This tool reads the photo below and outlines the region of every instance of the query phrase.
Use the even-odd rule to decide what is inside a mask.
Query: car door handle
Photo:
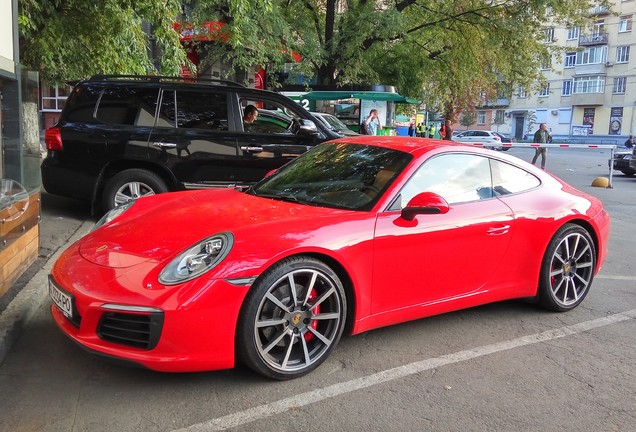
[[[509,229],[510,229],[510,225],[503,225],[505,226],[496,227],[492,227],[487,230],[487,234],[490,235],[500,235],[508,233]]]
[[[252,146],[241,146],[240,149],[241,151],[251,153],[256,153],[264,151],[262,147]]]
[[[170,149],[177,148],[177,144],[175,143],[154,142],[153,142],[153,146],[163,149]]]

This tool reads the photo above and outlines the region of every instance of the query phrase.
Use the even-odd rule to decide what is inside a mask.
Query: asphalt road
[[[636,179],[616,174],[612,189],[590,187],[593,178],[608,175],[609,150],[549,149],[547,169],[583,190],[601,198],[612,217],[610,254],[588,297],[576,310],[563,314],[550,313],[517,301],[499,303],[398,325],[343,339],[327,361],[311,375],[289,382],[271,382],[245,369],[205,373],[165,374],[118,366],[89,355],[67,339],[53,324],[45,303],[27,325],[0,368],[0,431],[209,431],[213,430],[260,431],[405,431],[633,431],[636,418],[636,280],[633,263],[636,252],[633,221],[636,214]],[[91,226],[84,221],[91,220],[89,205],[45,195],[43,199],[42,247],[53,255],[66,240]],[[514,147],[509,152],[529,161],[534,150]]]

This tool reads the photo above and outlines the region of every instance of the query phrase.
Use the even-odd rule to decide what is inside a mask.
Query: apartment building
[[[608,9],[598,6],[590,10],[595,23],[592,28],[564,27],[555,26],[545,29],[545,43],[568,47],[563,54],[553,55],[551,63],[541,67],[548,84],[538,92],[523,88],[516,88],[511,99],[487,104],[478,111],[477,122],[489,130],[494,123],[500,132],[508,133],[519,139],[532,136],[539,123],[546,122],[556,140],[583,143],[623,144],[627,135],[636,133],[636,69],[634,59],[630,59],[631,47],[636,40],[633,24],[633,18],[636,12],[636,0],[615,0],[612,8]]]

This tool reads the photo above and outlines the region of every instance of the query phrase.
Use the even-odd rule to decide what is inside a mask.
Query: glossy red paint
[[[252,282],[275,264],[289,256],[310,255],[326,263],[337,272],[347,289],[348,303],[352,305],[352,334],[396,323],[506,299],[536,296],[542,258],[553,235],[568,221],[587,227],[596,243],[598,272],[606,256],[610,220],[599,201],[567,186],[559,180],[508,155],[497,153],[496,158],[521,166],[541,180],[541,186],[532,191],[481,201],[449,206],[447,213],[417,215],[412,221],[404,220],[399,210],[387,210],[387,206],[420,164],[432,155],[453,151],[492,155],[489,151],[446,142],[380,137],[360,137],[353,141],[394,148],[414,154],[413,160],[371,211],[350,211],[285,202],[250,195],[234,190],[219,190],[170,193],[141,199],[119,218],[84,237],[63,253],[50,272],[55,284],[74,297],[81,324],[77,328],[53,305],[52,314],[62,331],[85,348],[107,356],[128,360],[158,371],[193,371],[229,368],[234,365],[236,328],[241,309]],[[152,349],[134,348],[105,340],[95,331],[109,304],[163,311],[164,321],[158,344]],[[215,268],[190,281],[170,286],[159,283],[159,273],[177,254],[214,233],[230,232],[234,243],[228,255]]]

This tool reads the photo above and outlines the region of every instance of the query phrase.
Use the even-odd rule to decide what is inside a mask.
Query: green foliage
[[[67,80],[84,78],[96,74],[136,74],[155,73],[176,74],[186,59],[173,25],[180,11],[180,1],[176,0],[139,0],[132,2],[113,0],[92,1],[84,0],[19,0],[19,25],[21,62],[27,68],[39,71],[42,77],[52,83],[57,84]],[[149,42],[142,28],[142,22],[152,26],[152,37],[157,48],[164,53],[161,65],[153,66],[149,50]]]
[[[454,118],[457,112],[478,103],[483,92],[492,97],[503,87],[510,93],[515,85],[538,89],[542,78],[538,71],[541,62],[560,51],[558,44],[543,44],[544,29],[550,25],[584,25],[590,21],[589,11],[591,4],[589,0],[510,0],[495,2],[488,0],[346,0],[274,0],[260,1],[200,0],[197,4],[202,17],[224,21],[233,36],[224,53],[231,62],[242,67],[267,64],[276,69],[290,58],[280,54],[287,48],[300,53],[303,59],[303,66],[311,71],[318,83],[342,85],[364,83],[379,83],[396,85],[402,94],[424,100],[433,109],[443,112],[445,118]]]
[[[460,117],[460,124],[463,126],[468,127],[474,124],[476,120],[476,117],[474,113],[470,111],[464,111]]]

